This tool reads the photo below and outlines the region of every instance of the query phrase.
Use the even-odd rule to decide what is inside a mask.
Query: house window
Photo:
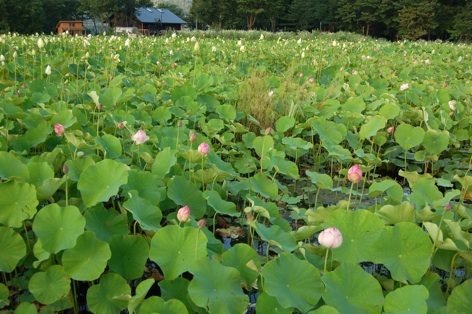
[[[75,23],[69,23],[69,27],[75,27]]]

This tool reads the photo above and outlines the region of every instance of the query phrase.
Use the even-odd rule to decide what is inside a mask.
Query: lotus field
[[[471,45],[435,42],[385,42],[345,33],[277,34],[254,32],[181,32],[158,37],[97,36],[93,37],[0,35],[0,311],[8,313],[121,313],[272,313],[469,313],[472,308],[472,149],[472,49]]]

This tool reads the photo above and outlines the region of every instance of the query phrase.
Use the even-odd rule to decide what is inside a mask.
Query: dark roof
[[[145,23],[153,23],[174,24],[186,24],[186,22],[176,15],[171,11],[167,9],[163,8],[140,7],[136,9],[136,17],[140,22]],[[162,17],[162,22],[161,20]]]

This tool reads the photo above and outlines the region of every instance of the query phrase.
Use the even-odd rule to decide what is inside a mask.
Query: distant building
[[[83,21],[59,21],[56,27],[58,31],[58,34],[68,33],[70,35],[78,35],[82,36],[86,34],[86,30],[83,26]]]
[[[180,30],[182,26],[187,23],[168,9],[162,8],[138,7],[135,14],[136,19],[134,22],[135,25],[141,33],[148,34],[157,34],[168,29],[176,30]]]

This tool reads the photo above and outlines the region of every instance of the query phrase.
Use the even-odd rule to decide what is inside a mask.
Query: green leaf
[[[395,289],[395,290],[388,293],[385,298],[384,305],[384,313],[406,313],[410,312],[417,313],[426,313],[428,309],[426,301],[429,295],[428,291],[425,286],[419,285],[410,285]]]
[[[255,227],[257,232],[262,239],[263,240],[269,243],[269,245],[274,245],[280,248],[285,251],[289,252],[294,250],[298,247],[294,236],[280,227],[276,225],[270,227],[266,227],[266,226],[255,221]]]
[[[18,263],[26,254],[26,245],[21,235],[14,231],[13,229],[5,227],[0,227],[0,272],[11,273],[16,267]]]
[[[376,214],[383,220],[386,225],[395,224],[401,222],[410,222],[414,223],[416,220],[416,212],[413,206],[411,206],[409,202],[404,202],[399,205],[386,205],[382,206]]]
[[[294,313],[294,308],[292,307],[284,308],[278,301],[276,297],[271,296],[264,292],[263,292],[258,295],[256,306],[256,313],[273,313],[290,314]]]
[[[274,148],[274,141],[271,135],[266,135],[264,136],[260,136],[255,138],[253,142],[253,147],[255,150],[257,155],[263,159],[264,155]]]
[[[236,110],[234,106],[229,104],[224,104],[226,105],[221,105],[216,108],[216,111],[222,119],[226,119],[230,121],[232,121],[236,119]]]
[[[171,280],[176,278],[182,273],[188,270],[199,258],[204,258],[207,254],[206,248],[207,242],[207,238],[200,229],[189,227],[181,227],[177,225],[168,225],[157,231],[151,240],[151,245],[149,254],[149,258],[158,264],[162,270],[166,279]]]
[[[87,207],[91,207],[99,202],[107,201],[112,196],[118,193],[120,186],[127,183],[128,175],[127,171],[128,167],[125,165],[112,160],[107,159],[87,167],[80,176],[77,187],[83,198],[84,203]]]
[[[328,216],[323,227],[337,227],[343,236],[343,242],[341,246],[332,250],[334,259],[342,262],[355,263],[366,261],[371,261],[372,253],[371,247],[381,235],[384,224],[378,217],[369,211],[365,210],[358,210],[354,211],[339,209]]]
[[[263,267],[261,272],[264,279],[265,292],[269,295],[277,298],[278,302],[285,308],[289,308],[294,307],[304,313],[315,307],[319,300],[324,289],[319,272],[314,266],[305,260],[301,260],[289,253],[284,252],[274,259],[270,261]]]
[[[98,137],[95,138],[95,142],[96,144],[101,146],[105,153],[105,158],[110,158],[112,159],[120,157],[122,154],[122,146],[120,140],[114,136],[109,134],[105,134],[104,136]]]
[[[472,279],[468,279],[452,290],[451,294],[448,299],[447,302],[448,313],[469,313],[472,306],[472,300],[470,297],[472,294]]]
[[[118,100],[122,93],[122,89],[118,87],[106,87],[100,90],[99,100],[105,109],[110,109],[114,108],[118,101]]]
[[[184,314],[188,313],[187,309],[184,304],[180,301],[175,299],[170,299],[172,300],[165,301],[161,298],[156,296],[152,296],[144,301],[139,309],[138,313],[147,314],[175,313]]]
[[[111,256],[111,252],[108,243],[100,240],[91,232],[84,232],[77,240],[77,245],[70,249],[65,250],[62,256],[62,261],[64,269],[70,274],[73,279],[84,281],[90,281],[98,279],[103,273],[108,261]]]
[[[369,197],[375,198],[376,197],[382,193],[386,193],[388,195],[386,196],[391,196],[395,201],[400,202],[403,198],[403,193],[404,195],[403,188],[397,182],[393,180],[387,179],[388,180],[383,180],[379,182],[374,182],[369,188]]]
[[[122,188],[124,196],[133,190],[138,191],[138,195],[142,198],[154,204],[157,204],[166,198],[166,190],[164,182],[163,183],[162,178],[147,171],[142,171],[135,169],[133,169],[128,172],[128,182]]]
[[[125,214],[121,214],[114,210],[107,210],[100,204],[86,211],[84,215],[86,222],[85,228],[89,231],[94,232],[98,239],[104,241],[108,241],[108,239],[115,235],[124,235],[129,234],[129,228],[127,220],[127,216]]]
[[[394,136],[396,141],[404,150],[408,150],[422,143],[425,135],[425,131],[420,127],[413,127],[412,125],[404,123],[399,125],[394,132]]]
[[[425,178],[421,178],[411,187],[412,193],[410,196],[410,202],[415,205],[417,209],[422,209],[426,205],[432,205],[434,201],[440,200],[443,196],[439,189],[435,184],[435,180]]]
[[[155,160],[153,164],[151,169],[152,173],[156,175],[160,178],[164,178],[170,171],[171,167],[175,165],[177,161],[176,152],[169,147],[166,147],[156,155]]]
[[[93,313],[108,314],[115,314],[120,312],[127,307],[128,301],[122,299],[127,296],[131,297],[131,288],[123,278],[116,274],[112,273],[109,273],[102,276],[98,285],[94,285],[88,289],[86,298],[88,307]]]
[[[296,122],[294,118],[289,116],[281,116],[276,122],[276,130],[279,132],[283,133],[294,127],[295,123]]]
[[[10,297],[10,292],[7,286],[6,286],[2,283],[0,283],[0,309],[6,307],[4,306],[8,306],[10,304],[9,295]]]
[[[342,110],[345,111],[356,113],[363,113],[361,112],[365,110],[365,103],[362,97],[350,97],[342,106]]]
[[[259,274],[261,266],[258,255],[255,250],[246,244],[242,243],[238,243],[227,251],[222,254],[222,261],[223,265],[236,268],[239,272],[243,281],[244,285],[247,290],[251,290],[251,286],[255,281]]]
[[[165,280],[158,282],[161,289],[162,296],[165,300],[175,299],[179,300],[186,305],[188,312],[195,313],[200,313],[203,309],[196,306],[194,302],[191,300],[188,292],[188,288],[189,282],[186,278],[179,277],[173,280]]]
[[[331,177],[329,175],[325,174],[321,174],[316,172],[312,172],[308,170],[304,173],[310,178],[312,183],[313,183],[320,189],[328,189],[328,190],[333,188],[333,181]]]
[[[217,213],[228,215],[234,217],[238,217],[242,214],[236,210],[236,204],[223,200],[220,195],[217,191],[205,190],[202,194],[202,195],[207,201],[208,205],[214,209]]]
[[[271,162],[276,170],[278,172],[285,175],[289,176],[294,179],[296,180],[300,178],[300,177],[297,164],[280,156],[275,155],[270,157]]]
[[[432,244],[427,233],[415,224],[408,222],[401,222],[392,227],[386,225],[380,238],[373,246],[373,252],[377,252],[372,260],[376,263],[384,264],[390,271],[393,279],[398,281],[407,280],[413,283],[418,283],[429,268],[432,249]],[[388,247],[388,251],[384,249]]]
[[[21,162],[21,161],[18,157],[11,153],[0,151],[0,178],[6,180],[14,178],[18,178],[22,180],[28,181],[29,177],[29,173],[28,169],[25,164]],[[6,193],[1,195],[7,195]]]
[[[120,275],[127,280],[131,280],[142,277],[146,262],[149,255],[149,246],[147,241],[142,237],[130,235],[122,236],[118,235],[111,238],[108,242],[111,252],[111,258],[108,262],[110,270]]]
[[[37,314],[37,309],[35,304],[24,302],[22,302],[15,310],[14,314]]]
[[[183,206],[189,206],[192,212],[192,216],[196,217],[197,219],[201,217],[205,214],[206,210],[206,200],[202,197],[202,192],[195,187],[195,185],[185,178],[180,176],[176,176],[169,180],[168,185],[168,197],[172,200],[177,204]]]
[[[323,276],[322,279],[325,285],[325,291],[322,297],[326,304],[335,308],[341,313],[381,313],[382,307],[384,300],[382,289],[378,281],[356,264],[342,263],[339,267]]]
[[[160,223],[162,218],[162,213],[160,209],[148,200],[144,199],[139,196],[137,191],[133,190],[128,193],[129,198],[123,205],[124,208],[133,214],[133,218],[138,221],[142,229],[147,230],[151,230],[158,231],[161,227]]]
[[[43,249],[54,254],[62,250],[70,248],[75,246],[77,238],[84,232],[85,220],[77,207],[73,206],[60,207],[60,206],[54,203],[46,206],[38,212],[33,223],[33,230],[41,241]]]
[[[141,304],[142,304],[148,292],[155,283],[155,279],[154,278],[150,278],[140,282],[136,289],[136,293],[135,294],[129,301],[128,308],[128,312],[131,313],[135,313],[136,308]]]
[[[31,278],[29,282],[29,289],[37,301],[44,304],[51,304],[67,296],[70,290],[71,281],[69,277],[64,270],[62,266],[58,265],[52,265],[44,272],[39,272],[34,274]]]
[[[188,292],[192,301],[198,306],[205,308],[211,313],[219,313],[223,314],[230,313],[243,313],[248,304],[248,296],[244,294],[241,288],[241,280],[239,272],[234,268],[225,266],[213,260],[202,259],[191,266],[191,271],[194,276],[188,287]]]
[[[446,301],[442,289],[441,277],[436,273],[431,272],[424,275],[420,283],[422,285],[428,289],[429,296],[427,300],[426,300],[428,311],[433,312],[433,313],[437,311],[441,308],[446,306]]]
[[[278,188],[276,183],[272,181],[267,177],[265,173],[261,172],[259,172],[249,179],[250,187],[255,193],[259,193],[262,196],[266,198],[277,197],[278,193]]]
[[[21,227],[24,220],[33,218],[37,211],[36,208],[39,203],[36,196],[36,190],[34,186],[29,184],[14,181],[0,182],[0,224],[11,227],[17,228]]]
[[[384,117],[380,116],[372,116],[371,118],[367,120],[367,123],[363,124],[360,129],[359,134],[360,138],[363,139],[370,138],[374,136],[378,133],[378,131],[384,128],[386,124],[386,120]]]
[[[338,125],[334,122],[326,120],[326,118],[322,117],[317,117],[313,119],[311,125],[312,129],[319,135],[321,141],[330,143],[331,144],[339,144],[343,140],[344,140],[347,134],[347,129],[343,126],[338,127]]]
[[[439,131],[431,129],[426,132],[423,142],[421,143],[430,154],[438,155],[445,150],[446,150],[449,144],[449,135],[444,131]]]

